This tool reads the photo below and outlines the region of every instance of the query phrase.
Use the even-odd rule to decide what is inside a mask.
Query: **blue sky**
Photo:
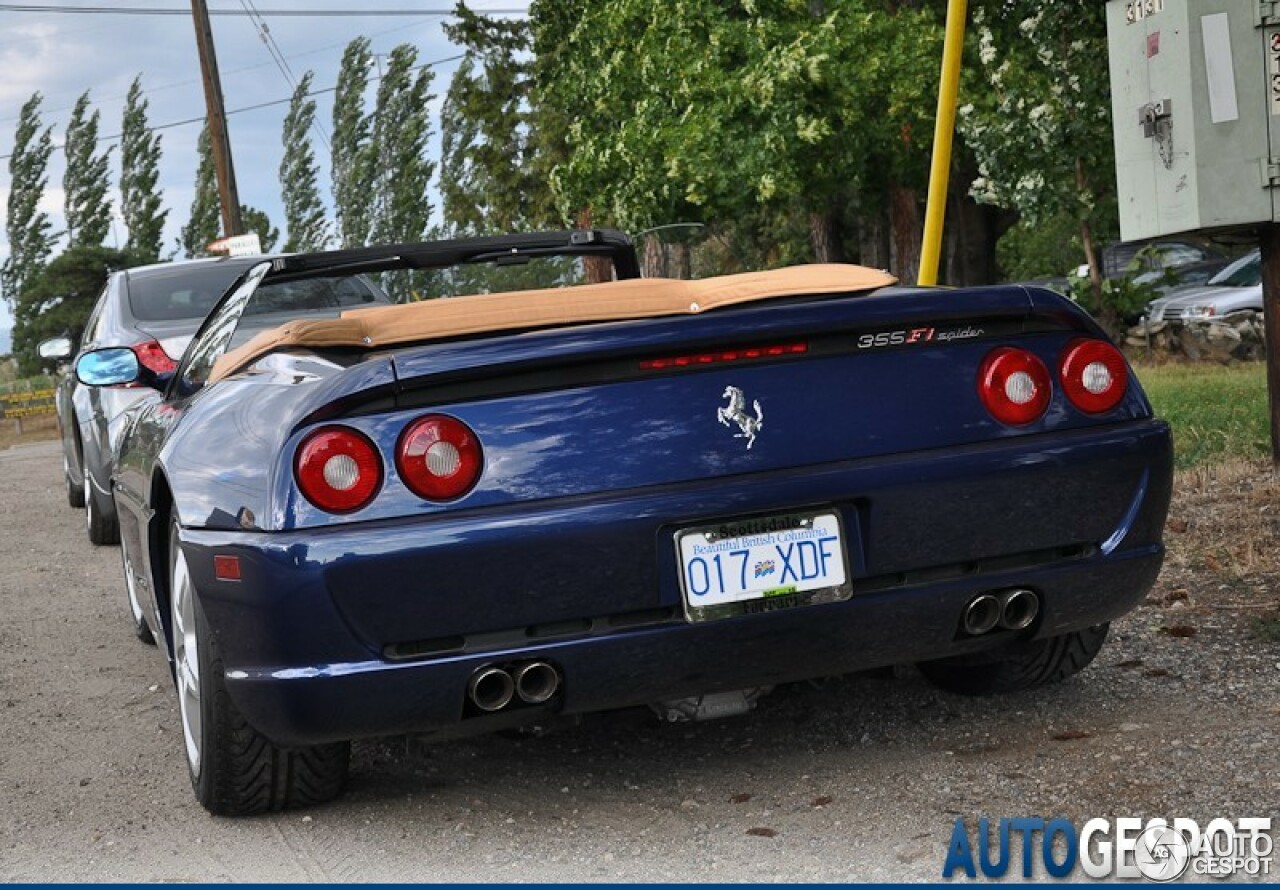
[[[205,108],[193,25],[189,15],[80,15],[0,11],[0,142],[0,155],[9,155],[20,109],[35,90],[43,93],[43,122],[53,126],[54,145],[60,146],[72,106],[83,91],[89,88],[93,106],[101,112],[100,135],[119,134],[124,97],[134,76],[141,74],[152,126],[203,116]],[[342,51],[352,37],[369,36],[374,53],[385,55],[400,42],[417,47],[421,63],[458,55],[443,33],[440,16],[363,16],[345,17],[265,17],[266,24],[295,78],[314,70],[314,90],[335,85]],[[214,15],[212,23],[226,106],[230,111],[290,97],[292,86],[274,61],[253,20],[243,16]],[[279,228],[283,217],[277,171],[282,153],[281,130],[286,104],[230,115],[229,128],[241,201],[264,209]],[[193,193],[199,123],[163,129],[160,185],[170,212],[165,236],[166,249],[172,248],[180,227],[186,222]],[[262,0],[247,4],[260,10],[451,9],[453,0]],[[62,153],[56,148],[50,162],[48,191],[43,205],[58,231],[62,228]],[[457,62],[437,65],[432,110],[437,131],[440,102]],[[311,137],[321,168],[322,189],[328,199],[328,149],[314,131]],[[473,10],[525,8],[528,0],[470,0]],[[317,96],[317,118],[327,135],[331,130],[331,92]],[[132,0],[119,6],[173,9],[189,6],[185,0]],[[9,184],[7,161],[0,164],[0,218],[4,213]],[[245,8],[240,0],[209,0],[210,10]],[[118,201],[118,157],[113,151],[111,169],[113,199]],[[108,244],[125,241],[126,233],[117,215]],[[11,326],[10,310],[0,301],[0,330]],[[104,5],[87,0],[57,0],[61,7]],[[9,254],[0,226],[0,261]]]

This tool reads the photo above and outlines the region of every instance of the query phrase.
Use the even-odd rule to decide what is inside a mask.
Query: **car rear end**
[[[671,701],[892,664],[963,655],[1105,624],[1139,603],[1159,570],[1171,475],[1171,442],[1125,363],[1086,316],[1049,291],[1006,288],[970,292],[894,289],[844,297],[774,301],[694,316],[562,328],[405,347],[371,357],[312,385],[337,393],[341,378],[384,379],[370,368],[386,366],[396,383],[314,404],[285,425],[268,508],[255,530],[185,528],[181,543],[226,664],[227,689],[250,723],[279,744],[306,744],[399,732],[490,728],[561,714]],[[271,374],[251,369],[223,392],[229,419],[253,391],[303,385],[277,354]]]

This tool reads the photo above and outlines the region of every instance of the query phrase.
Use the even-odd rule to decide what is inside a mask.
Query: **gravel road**
[[[162,657],[133,638],[126,616],[118,548],[93,548],[85,538],[81,514],[66,507],[55,445],[48,443],[0,452],[0,695],[0,881],[680,881],[793,881],[938,880],[955,818],[1062,815],[1078,824],[1093,817],[1279,817],[1280,643],[1261,641],[1249,628],[1260,607],[1280,602],[1269,565],[1240,572],[1196,556],[1210,525],[1235,521],[1198,493],[1174,504],[1171,566],[1147,604],[1122,621],[1094,665],[1072,681],[1049,689],[996,699],[968,700],[933,691],[910,667],[778,690],[749,717],[696,725],[664,726],[629,711],[539,738],[492,737],[431,745],[405,738],[356,745],[349,792],[335,803],[311,810],[236,821],[211,818],[193,801],[186,777],[175,698]],[[1280,511],[1276,483],[1242,475],[1231,484],[1262,495]],[[1267,520],[1257,547],[1279,553],[1275,523]]]

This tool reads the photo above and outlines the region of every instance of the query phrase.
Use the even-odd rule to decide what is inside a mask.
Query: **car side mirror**
[[[46,362],[52,362],[65,361],[71,357],[73,350],[71,340],[65,336],[41,341],[37,347],[37,353],[40,359]]]
[[[84,353],[75,364],[76,378],[83,384],[90,386],[105,386],[122,385],[139,382],[141,366],[135,353],[131,349],[124,347],[110,347]]]

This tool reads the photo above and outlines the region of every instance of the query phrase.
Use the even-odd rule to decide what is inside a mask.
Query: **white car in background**
[[[1204,285],[1177,289],[1147,305],[1146,321],[1151,324],[1162,322],[1180,322],[1218,318],[1237,311],[1250,310],[1259,312],[1263,311],[1260,252],[1255,249],[1227,266]]]

